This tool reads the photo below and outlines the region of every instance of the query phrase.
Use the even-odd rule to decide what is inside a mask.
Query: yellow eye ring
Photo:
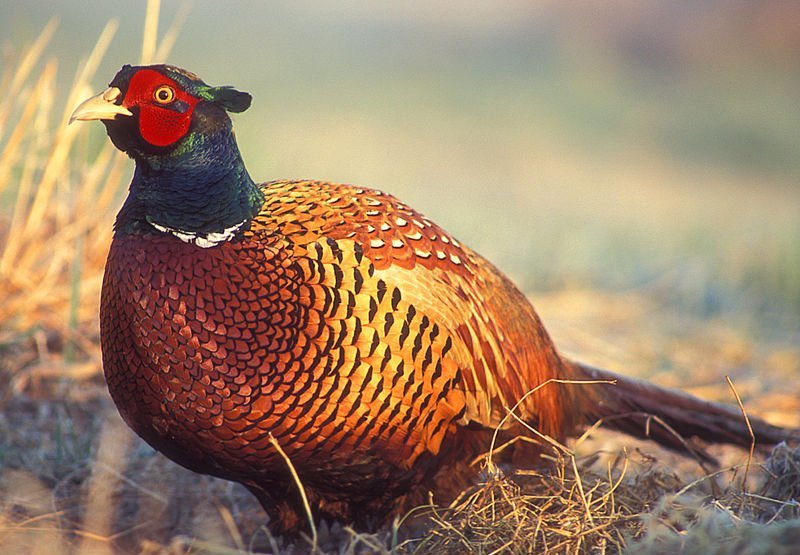
[[[175,91],[170,86],[166,85],[162,85],[157,88],[153,93],[153,97],[156,102],[160,104],[167,104],[171,102],[175,99]]]

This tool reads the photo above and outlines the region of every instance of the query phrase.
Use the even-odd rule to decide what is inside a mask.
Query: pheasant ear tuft
[[[208,92],[213,100],[229,112],[239,113],[244,111],[251,106],[252,97],[249,93],[237,90],[230,86],[212,87]]]

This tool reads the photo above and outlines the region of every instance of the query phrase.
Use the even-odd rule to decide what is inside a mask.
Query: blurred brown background
[[[619,1],[590,5],[524,1],[404,3],[361,1],[215,2],[193,1],[169,62],[189,68],[213,84],[232,84],[255,94],[253,109],[236,118],[240,143],[255,179],[308,177],[344,181],[391,191],[439,222],[493,260],[527,291],[588,287],[615,290],[655,286],[667,299],[706,317],[735,311],[738,319],[757,314],[756,330],[765,326],[798,339],[800,315],[800,4],[794,1],[669,3],[654,1]],[[119,18],[120,28],[98,72],[96,88],[103,87],[121,64],[139,60],[144,6],[129,2],[1,2],[0,35],[6,51],[31,40],[51,17],[61,22],[49,48],[60,60],[59,80],[68,86],[73,68],[109,18]],[[184,9],[177,2],[162,5],[162,28]]]

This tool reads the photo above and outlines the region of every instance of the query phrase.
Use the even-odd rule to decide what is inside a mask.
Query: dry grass
[[[577,459],[564,455],[555,457],[551,468],[540,471],[481,475],[451,506],[420,506],[408,518],[371,536],[348,531],[319,529],[319,553],[363,554],[514,553],[586,554],[604,553],[759,553],[763,546],[778,554],[800,527],[800,452],[781,446],[764,464],[756,457],[744,485],[748,453],[732,448],[715,448],[713,453],[724,466],[709,477],[693,462],[611,433],[599,433],[573,446]],[[28,382],[23,392],[7,399],[0,414],[0,553],[35,552],[65,554],[94,552],[172,554],[196,553],[225,554],[254,552],[285,555],[310,552],[311,543],[290,547],[270,537],[257,502],[240,486],[196,475],[173,464],[143,445],[121,422],[98,375],[82,381],[51,376]],[[707,350],[693,351],[695,343],[717,341],[725,335],[711,325],[700,331],[687,319],[687,335],[671,338],[670,345],[692,366],[699,367]],[[718,344],[720,365],[756,364],[762,359],[743,356],[739,338],[729,337]],[[597,296],[593,302],[584,297],[584,303],[639,320],[631,305],[647,308],[646,301],[626,294],[615,311],[610,300]],[[783,381],[786,411],[798,414],[797,388]],[[633,342],[648,331],[635,330],[619,336]],[[717,393],[725,395],[725,384],[720,382]],[[759,392],[748,388],[747,399]],[[621,451],[622,441],[634,446]]]
[[[741,482],[746,468],[743,462],[705,476],[689,463],[675,465],[676,457],[644,455],[639,449],[609,453],[595,452],[581,458],[557,457],[547,470],[487,474],[446,508],[433,504],[416,508],[403,521],[371,535],[321,528],[318,553],[440,554],[445,553],[545,553],[549,554],[640,553],[752,553],[765,544],[776,550],[800,530],[800,505],[797,501],[800,478],[800,451],[781,446],[762,464],[752,464],[748,487]],[[286,547],[263,527],[263,514],[254,499],[240,486],[196,475],[173,464],[142,445],[116,416],[99,383],[94,384],[91,400],[75,403],[43,398],[33,402],[17,399],[7,404],[0,422],[3,440],[0,452],[14,452],[21,460],[4,460],[0,477],[0,547],[3,553],[183,553],[221,554],[254,552],[284,555],[311,552],[311,541]],[[741,551],[715,551],[720,543],[737,546]]]
[[[91,93],[89,83],[116,29],[113,22],[106,27],[76,76],[71,90],[65,95],[55,88],[56,60],[39,63],[44,47],[55,29],[54,23],[47,26],[32,47],[23,53],[12,75],[3,79],[4,84],[0,98],[0,130],[3,149],[0,165],[0,193],[15,196],[12,212],[4,230],[0,264],[0,286],[5,293],[0,303],[0,316],[6,329],[25,330],[38,326],[74,334],[79,326],[93,320],[91,298],[97,298],[104,259],[110,238],[107,231],[116,209],[119,192],[123,184],[124,160],[107,145],[91,163],[86,162],[86,133],[75,126],[66,126],[70,108]],[[56,95],[67,100],[61,113],[54,113]]]
[[[442,512],[437,512],[429,538],[423,541],[422,553],[545,553],[549,554],[608,553],[677,553],[682,551],[671,547],[685,541],[684,536],[701,535],[697,531],[715,520],[737,521],[743,526],[719,531],[705,543],[703,553],[715,553],[713,540],[725,536],[741,545],[748,541],[748,535],[758,528],[757,521],[744,519],[768,503],[771,508],[793,506],[790,489],[775,491],[764,485],[755,493],[744,496],[739,488],[732,484],[722,493],[712,497],[710,481],[700,480],[686,486],[680,477],[654,460],[636,453],[630,458],[624,453],[609,462],[605,475],[597,471],[597,464],[585,463],[574,467],[563,459],[545,473],[520,473],[512,479],[502,478],[489,481]],[[767,461],[767,468],[788,458],[796,465],[800,453],[783,450]],[[726,469],[732,473],[740,469]]]
[[[106,27],[65,93],[56,89],[57,61],[42,59],[56,26],[50,23],[32,44],[6,65],[0,78],[0,197],[9,211],[0,215],[0,447],[0,552],[5,554],[140,553],[165,554],[304,553],[319,544],[318,552],[347,554],[534,553],[565,554],[638,553],[779,553],[800,542],[800,452],[780,446],[764,464],[749,463],[738,450],[720,450],[725,467],[714,476],[706,476],[692,463],[659,451],[658,461],[636,449],[621,451],[618,437],[601,433],[577,446],[578,459],[559,451],[550,469],[539,472],[491,472],[447,507],[428,505],[372,536],[323,527],[311,543],[286,546],[268,534],[259,505],[242,487],[189,472],[165,460],[132,435],[117,416],[101,380],[96,325],[100,282],[113,219],[125,184],[126,160],[105,141],[96,149],[88,126],[66,126],[71,107],[94,91],[89,85],[117,27],[113,22]],[[715,378],[723,368],[765,368],[778,382],[736,379],[738,391],[760,410],[779,421],[797,424],[798,396],[794,382],[800,355],[790,349],[763,352],[724,327],[688,320],[664,326],[645,291],[609,298],[593,293],[551,295],[538,301],[557,340],[570,351],[591,353],[591,361],[615,367],[662,367],[661,383],[683,386],[686,379],[675,367],[700,369],[689,383],[708,387],[700,392],[732,400]],[[158,43],[158,2],[149,3],[142,60],[164,59],[176,36],[176,25]],[[577,314],[577,322],[560,321],[546,312]]]
[[[110,230],[127,180],[126,158],[106,140],[96,153],[87,126],[67,125],[69,114],[79,102],[94,93],[95,71],[107,50],[117,29],[117,21],[111,21],[106,25],[92,50],[81,64],[67,92],[56,88],[57,59],[42,60],[47,45],[56,29],[55,21],[48,24],[33,43],[7,64],[0,81],[0,198],[10,199],[11,213],[2,214],[0,254],[0,320],[5,334],[41,328],[61,333],[74,349],[91,345],[91,338],[85,335],[87,329],[94,329],[103,267],[111,237]],[[149,2],[142,49],[143,63],[151,59],[165,59],[176,39],[181,13],[160,42],[155,39],[158,22],[158,2]]]

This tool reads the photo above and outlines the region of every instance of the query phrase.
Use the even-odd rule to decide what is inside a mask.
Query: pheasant
[[[520,434],[522,424],[506,415],[512,407],[524,422],[560,442],[601,419],[608,428],[651,439],[682,452],[692,448],[680,436],[749,446],[751,438],[738,410],[572,361],[558,353],[530,302],[496,267],[427,218],[393,196],[376,190],[320,181],[277,181],[255,184],[245,167],[227,114],[248,109],[252,96],[231,87],[211,87],[189,71],[168,65],[124,66],[102,93],[78,105],[70,120],[102,120],[113,144],[136,161],[128,195],[116,219],[103,282],[100,313],[103,367],[110,393],[126,423],[149,444],[185,468],[242,483],[259,499],[276,531],[291,532],[305,525],[303,504],[286,459],[297,473],[314,513],[366,527],[398,509],[398,499],[418,487],[427,487],[459,464],[486,452],[495,429],[501,442]],[[781,429],[754,418],[750,419],[757,441],[764,446],[799,437],[797,431]]]

